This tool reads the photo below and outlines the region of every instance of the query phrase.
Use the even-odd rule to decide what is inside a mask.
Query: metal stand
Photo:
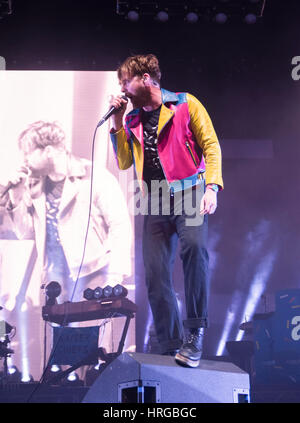
[[[102,368],[102,371],[116,358],[122,353],[129,326],[130,322],[130,319],[134,317],[134,313],[129,313],[131,314],[127,314],[125,323],[124,325],[122,334],[117,351],[112,353],[107,353],[105,349],[101,347],[96,349],[87,356],[67,369],[63,371],[58,372],[55,376],[52,377],[48,380],[44,382],[47,384],[53,384],[59,381],[67,376],[75,370],[84,365],[90,360],[94,358],[97,353],[97,358],[99,358],[105,362]]]

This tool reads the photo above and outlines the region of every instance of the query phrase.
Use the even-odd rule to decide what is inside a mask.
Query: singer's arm
[[[23,189],[23,186],[19,186],[9,190],[5,195],[1,195],[1,194],[5,189],[5,187],[0,187],[0,202],[1,212],[3,213],[7,213],[12,223],[12,228],[15,234],[18,239],[32,239],[34,234],[33,221],[31,213],[31,205],[32,203],[30,195],[27,189]]]
[[[118,165],[119,169],[124,170],[129,168],[133,164],[133,160],[132,153],[130,146],[130,142],[127,137],[124,127],[122,126],[118,131],[111,129],[110,135]]]
[[[111,139],[113,145],[114,151],[119,169],[124,170],[129,168],[133,163],[132,151],[129,142],[130,144],[129,134],[127,134],[123,125],[123,119],[126,109],[128,101],[126,97],[120,95],[116,97],[113,97],[110,106],[114,107],[115,111],[111,117],[112,124],[110,133]]]

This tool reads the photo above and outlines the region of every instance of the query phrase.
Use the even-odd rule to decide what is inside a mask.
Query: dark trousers
[[[144,219],[143,242],[143,255],[144,259],[146,283],[148,291],[148,296],[153,316],[156,333],[162,353],[180,348],[183,341],[183,327],[189,328],[208,327],[207,317],[208,293],[208,266],[207,237],[208,223],[207,216],[200,216],[200,202],[204,192],[204,181],[201,185],[185,191],[186,196],[182,200],[182,193],[177,193],[173,195],[159,195],[156,201],[160,210],[150,214],[150,194],[148,204],[149,212]],[[183,264],[186,313],[186,320],[182,321],[179,311],[172,280],[173,267],[178,240],[180,244],[180,256]],[[170,204],[170,212],[162,210],[162,204],[163,198],[168,200]],[[191,199],[193,202],[194,210],[185,206]]]

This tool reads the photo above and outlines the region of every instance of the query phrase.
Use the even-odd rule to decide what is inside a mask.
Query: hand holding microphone
[[[110,108],[108,112],[104,115],[98,124],[97,127],[101,126],[106,120],[112,116],[113,124],[114,129],[117,130],[121,128],[122,126],[122,122],[124,113],[125,113],[128,101],[127,97],[123,95],[118,95],[120,96],[112,97],[110,104]]]
[[[6,202],[8,201],[8,192],[13,189],[12,193],[13,203],[20,201],[21,197],[22,197],[24,188],[24,184],[30,172],[30,171],[26,166],[22,166],[9,178],[9,182],[3,187],[2,188],[0,192],[0,200],[2,205],[3,201]]]

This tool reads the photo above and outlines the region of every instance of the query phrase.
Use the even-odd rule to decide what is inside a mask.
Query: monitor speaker
[[[83,403],[227,403],[250,402],[249,395],[249,375],[232,363],[221,361],[201,360],[199,368],[187,368],[177,365],[173,357],[160,355],[137,353],[123,353],[108,365],[95,381],[83,399]]]

